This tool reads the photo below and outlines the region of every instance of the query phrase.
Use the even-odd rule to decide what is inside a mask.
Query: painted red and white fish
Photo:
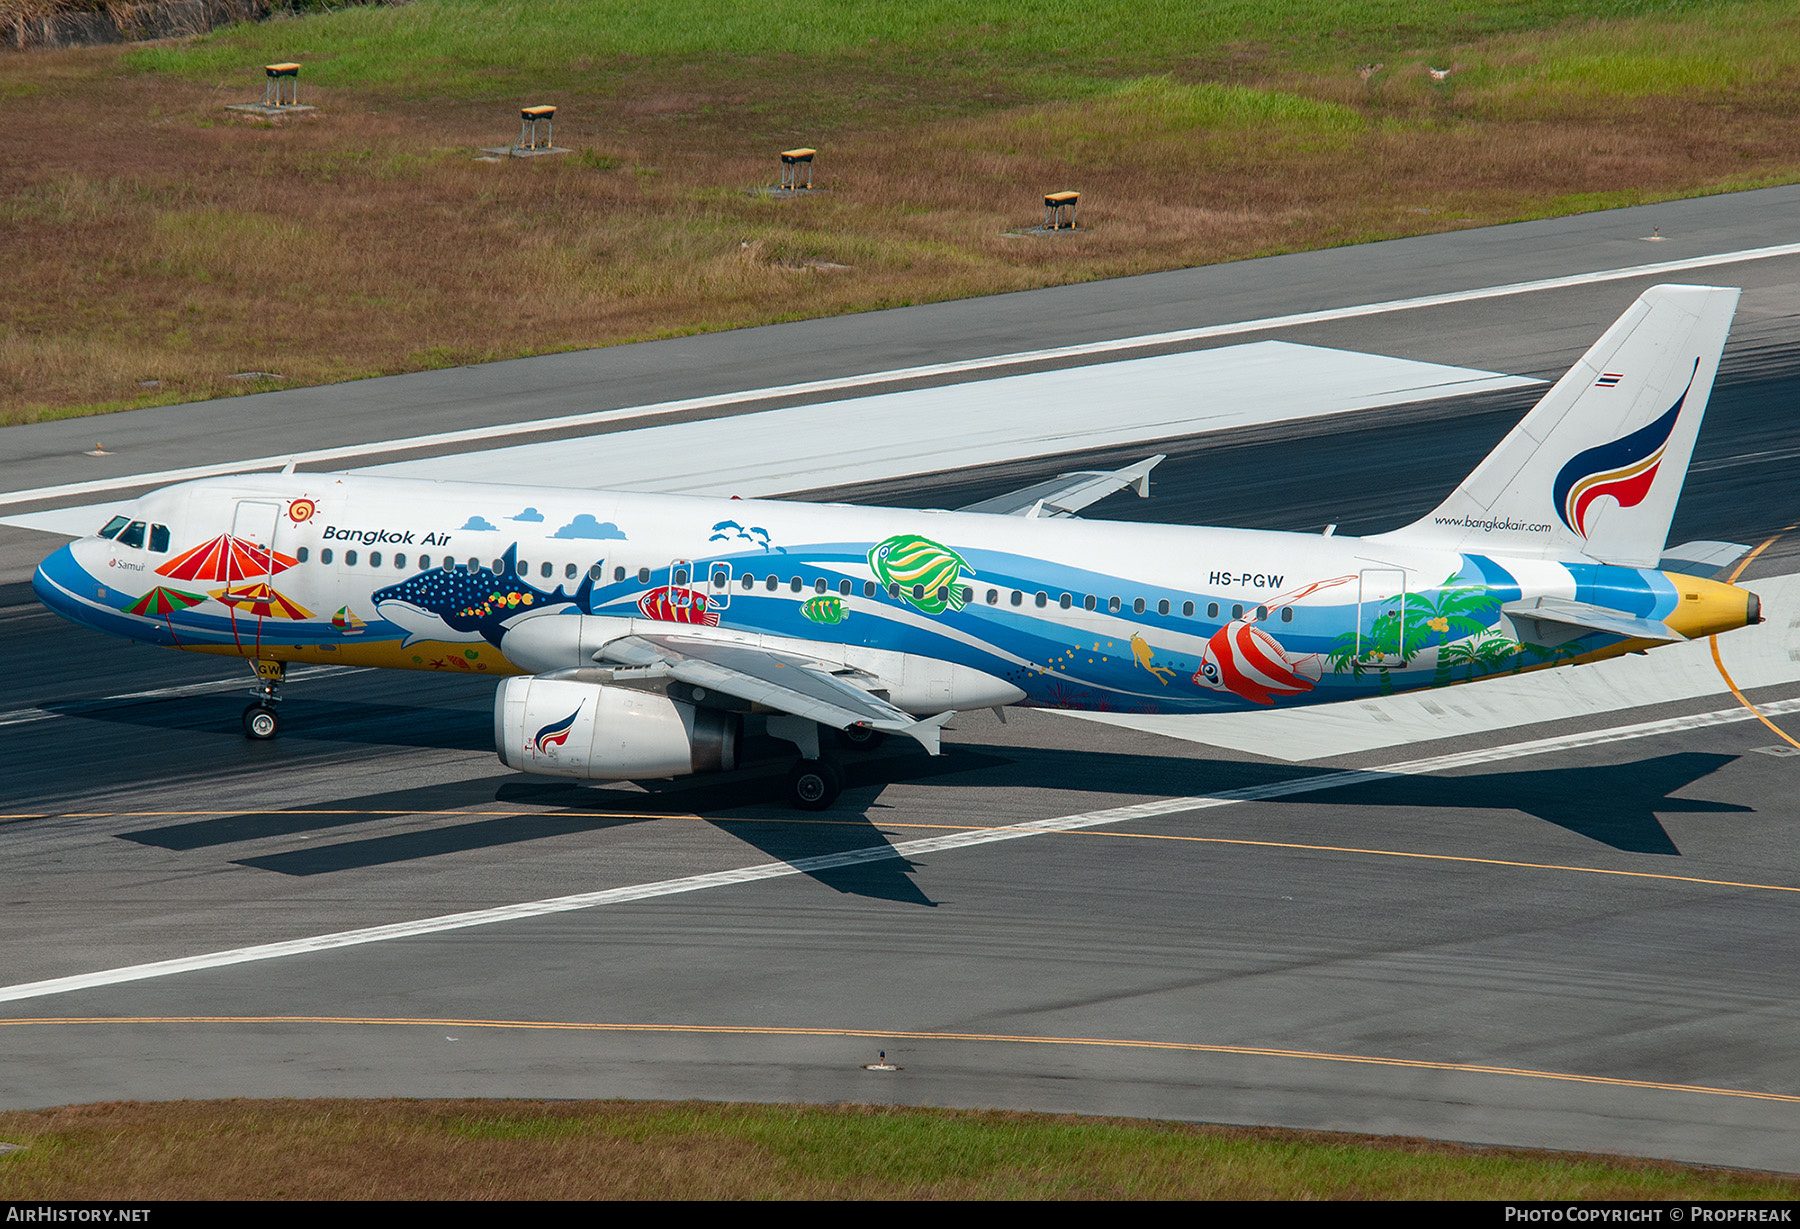
[[[677,586],[663,586],[645,593],[639,600],[638,607],[645,617],[662,621],[716,627],[720,621],[719,612],[713,609],[707,595],[696,590]]]
[[[1293,655],[1272,634],[1255,625],[1261,620],[1260,614],[1300,600],[1312,593],[1354,580],[1352,575],[1311,583],[1299,590],[1273,598],[1251,610],[1248,616],[1231,620],[1211,636],[1201,654],[1201,663],[1191,680],[1197,685],[1229,692],[1258,704],[1272,706],[1277,696],[1292,696],[1311,691],[1324,672],[1318,654]]]

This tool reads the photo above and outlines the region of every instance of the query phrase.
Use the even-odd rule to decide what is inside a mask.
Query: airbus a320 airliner
[[[287,663],[332,663],[500,675],[493,726],[498,757],[514,770],[584,779],[641,780],[734,768],[747,729],[795,744],[789,799],[810,810],[834,801],[842,776],[821,747],[821,726],[853,745],[892,731],[937,754],[940,726],[957,711],[1010,705],[1149,713],[1199,713],[1329,703],[1594,660],[1760,622],[1756,595],[1706,578],[1743,552],[1727,543],[1664,548],[1739,291],[1664,285],[1646,292],[1430,516],[1393,532],[1364,538],[1080,520],[1073,513],[1126,486],[1146,496],[1153,459],[1118,472],[1074,474],[960,511],[925,511],[285,472],[194,481],[147,494],[42,563],[33,582],[41,601],[71,620],[124,638],[247,659],[259,678],[243,720],[249,738],[274,738]]]

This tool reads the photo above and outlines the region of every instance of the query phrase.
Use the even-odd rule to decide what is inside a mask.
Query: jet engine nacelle
[[[501,681],[495,699],[495,739],[498,756],[508,768],[533,773],[590,779],[615,780],[667,777],[735,768],[741,727],[737,715],[676,701],[663,694],[572,680],[519,676]]]

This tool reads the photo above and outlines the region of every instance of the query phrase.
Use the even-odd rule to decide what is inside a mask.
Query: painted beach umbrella
[[[206,595],[194,594],[158,585],[122,610],[126,613],[143,616],[159,615],[166,618],[172,614],[207,601]]]
[[[263,576],[271,576],[296,565],[298,560],[263,547],[246,539],[222,534],[179,555],[157,569],[158,574],[181,580],[228,582]]]
[[[313,617],[312,612],[282,595],[266,582],[213,591],[215,598],[241,612],[262,618],[309,619]]]

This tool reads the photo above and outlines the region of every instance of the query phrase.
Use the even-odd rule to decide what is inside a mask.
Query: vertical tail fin
[[[1739,294],[1735,288],[1663,285],[1649,288],[1432,514],[1388,536],[1398,540],[1475,553],[1557,558],[1584,557],[1631,566],[1654,566],[1664,546]]]

